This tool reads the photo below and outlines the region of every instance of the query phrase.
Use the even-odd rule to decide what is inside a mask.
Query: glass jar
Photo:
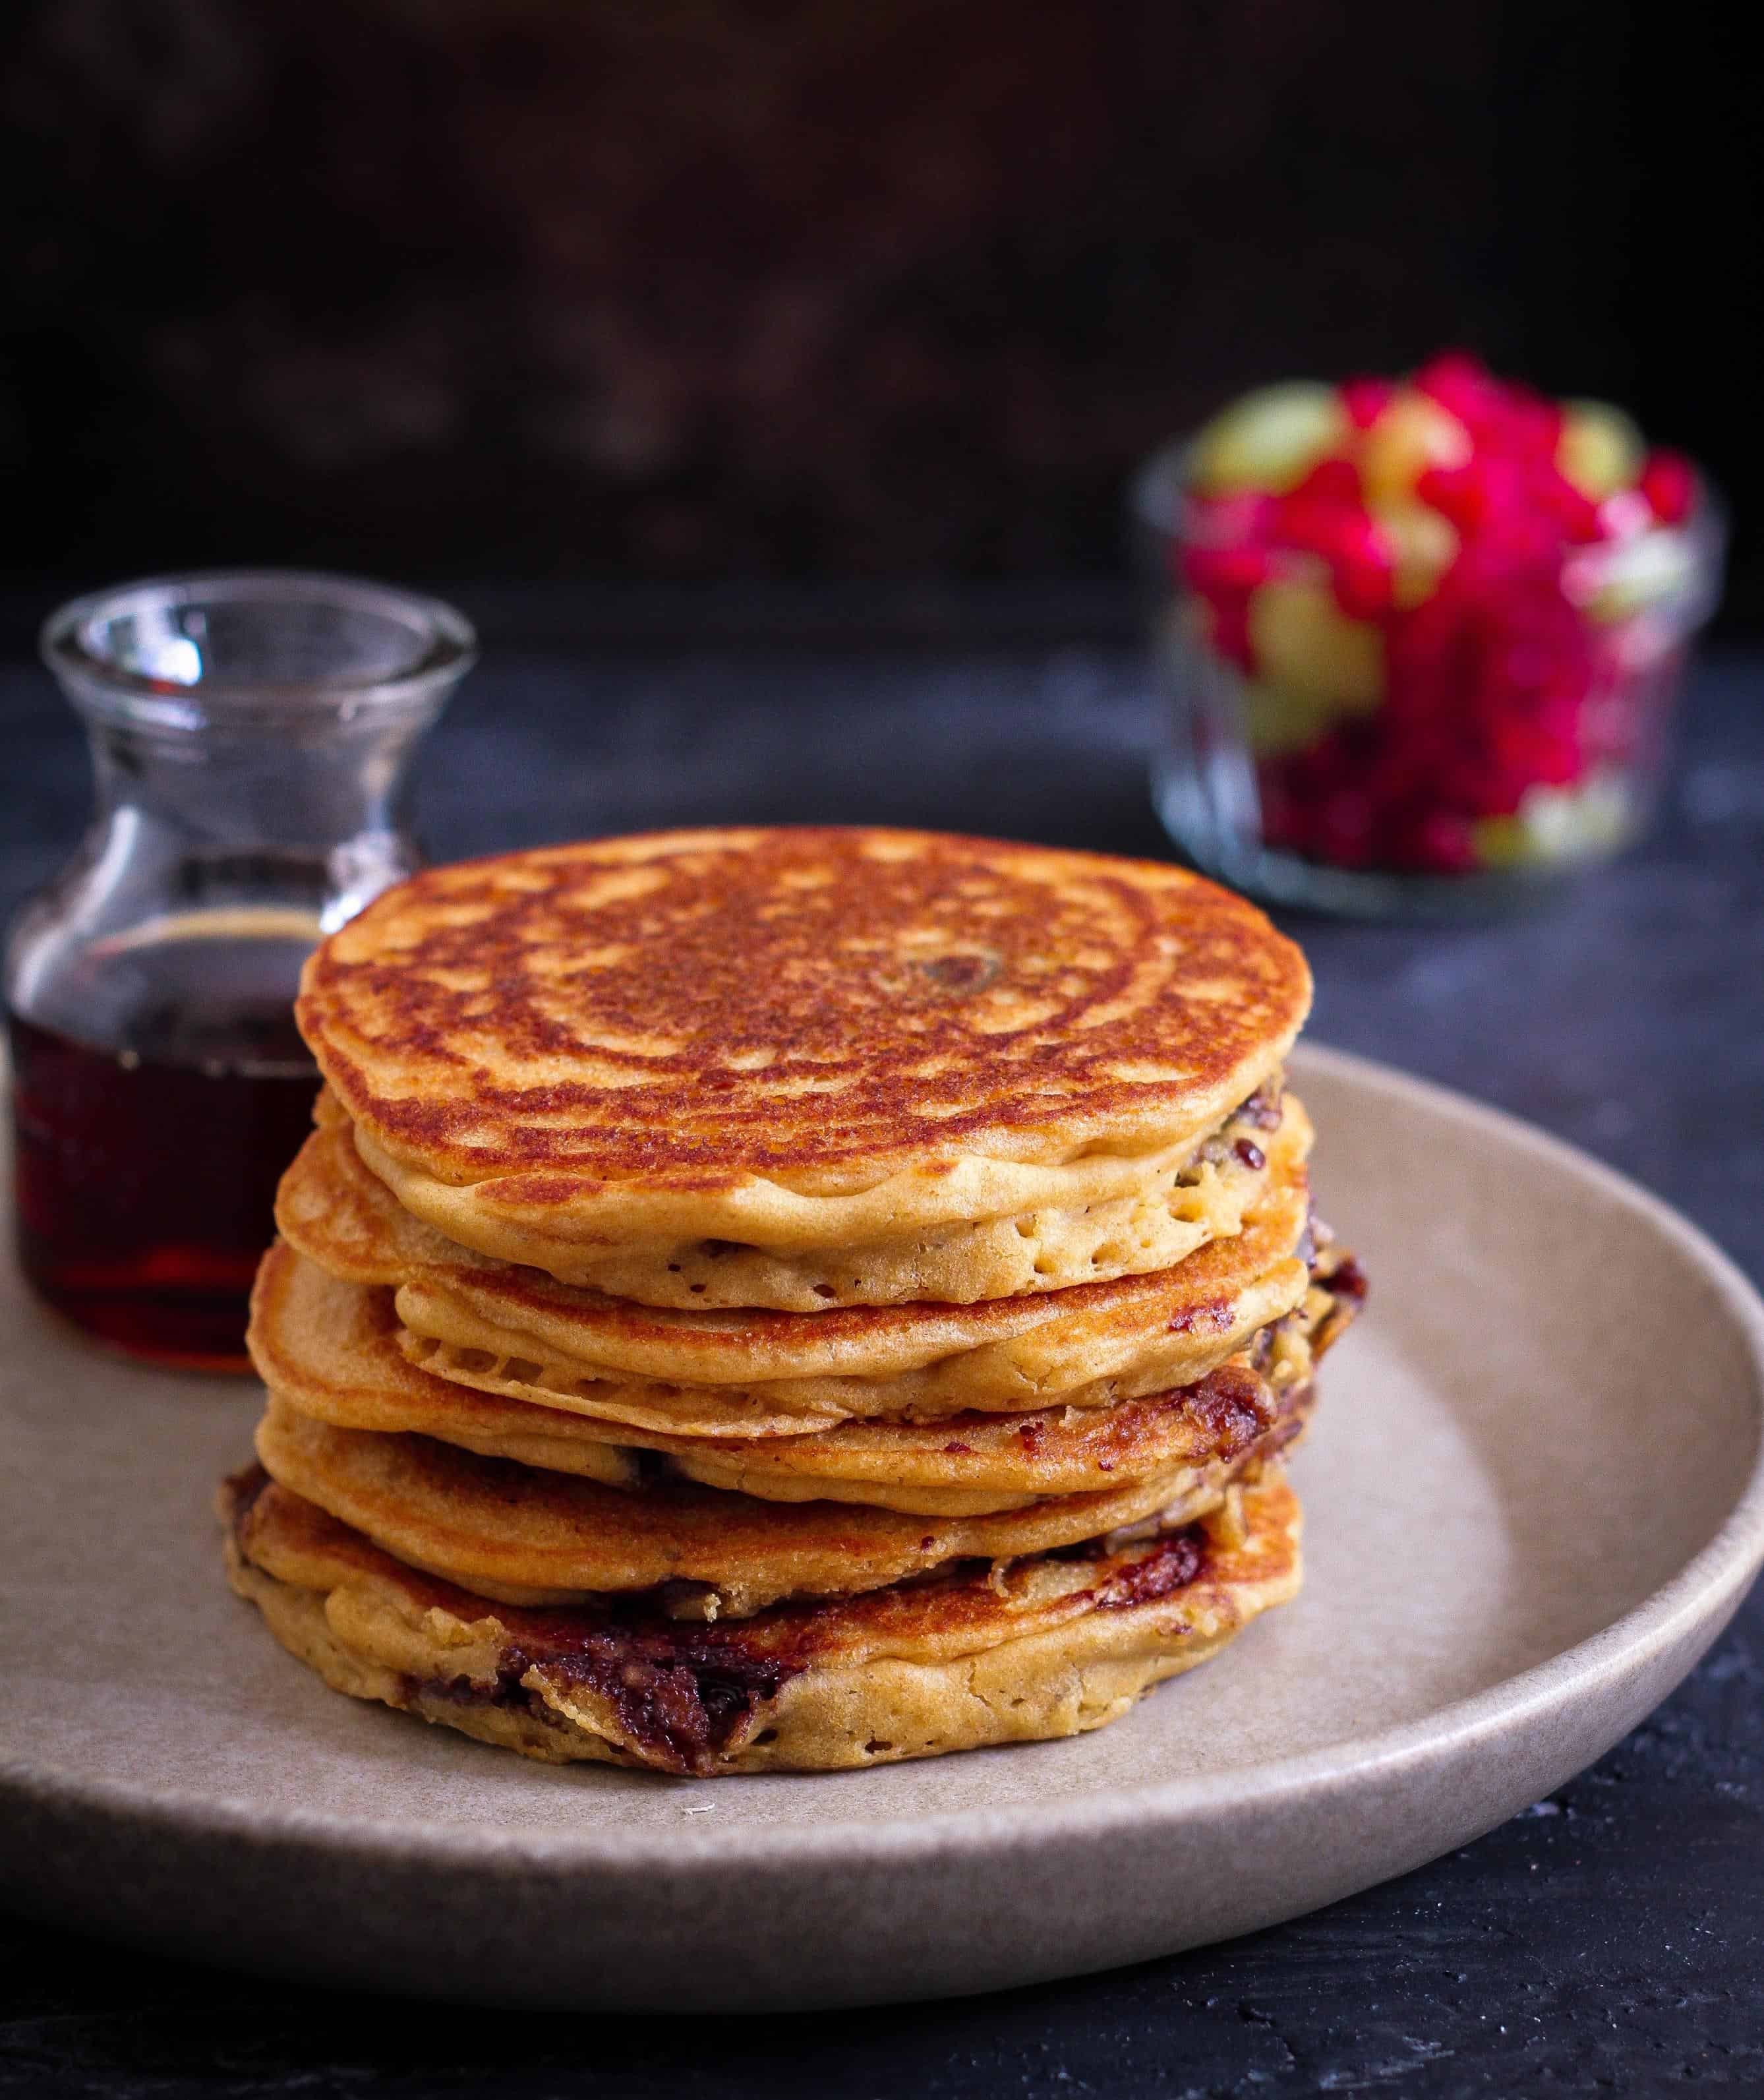
[[[1164,709],[1153,770],[1153,797],[1171,840],[1199,868],[1268,902],[1361,915],[1449,916],[1533,901],[1555,880],[1620,851],[1643,830],[1655,803],[1688,643],[1718,598],[1725,536],[1720,510],[1704,483],[1684,520],[1480,571],[1462,563],[1368,619],[1347,616],[1332,572],[1314,554],[1237,538],[1232,505],[1195,501],[1186,490],[1187,445],[1176,443],[1151,458],[1131,485],[1130,509]]]
[[[46,624],[42,655],[88,730],[98,808],[68,868],[17,915],[7,942],[4,984],[11,1052],[17,1253],[25,1277],[43,1302],[93,1338],[144,1360],[187,1367],[242,1370],[247,1299],[258,1256],[271,1236],[274,1189],[308,1127],[318,1078],[290,1012],[302,963],[317,940],[420,863],[404,816],[410,759],[475,654],[472,629],[447,605],[371,584],[323,576],[266,571],[139,581],[69,603]]]

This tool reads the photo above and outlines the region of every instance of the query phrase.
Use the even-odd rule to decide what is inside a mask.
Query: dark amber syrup
[[[168,1366],[238,1372],[249,1368],[244,1346],[248,1297],[258,1259],[272,1237],[276,1185],[309,1130],[318,1076],[284,1008],[204,1028],[200,1042],[174,1042],[174,1054],[100,1049],[13,1015],[10,1019],[14,1094],[17,1251],[24,1276],[45,1303],[91,1336],[131,1356]]]

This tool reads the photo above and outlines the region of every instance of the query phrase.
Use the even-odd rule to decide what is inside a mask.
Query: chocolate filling
[[[1219,1129],[1197,1148],[1184,1170],[1184,1176],[1208,1164],[1219,1166],[1233,1155],[1251,1171],[1259,1171],[1265,1164],[1265,1155],[1247,1132],[1258,1130],[1264,1132],[1278,1129],[1283,1118],[1281,1083],[1278,1079],[1266,1083],[1233,1111]]]
[[[784,1683],[808,1666],[807,1649],[756,1653],[751,1643],[661,1617],[651,1626],[617,1622],[616,1612],[586,1605],[569,1614],[515,1613],[499,1607],[499,1618],[521,1621],[501,1652],[493,1687],[462,1678],[408,1681],[412,1698],[523,1710],[552,1726],[560,1718],[540,1695],[520,1681],[536,1665],[558,1687],[586,1690],[606,1701],[624,1736],[641,1747],[646,1762],[681,1774],[703,1775],[714,1769],[718,1754],[759,1705],[774,1698]]]
[[[1329,1295],[1329,1307],[1313,1329],[1310,1343],[1314,1362],[1336,1342],[1356,1317],[1369,1293],[1369,1282],[1364,1271],[1352,1255],[1331,1250],[1321,1253],[1313,1268],[1312,1285]]]
[[[1115,1573],[1093,1594],[1096,1608],[1109,1610],[1131,1608],[1155,1601],[1194,1582],[1202,1573],[1207,1560],[1207,1540],[1202,1527],[1196,1524],[1156,1542],[1150,1550]]]
[[[1352,1322],[1368,1295],[1369,1282],[1364,1271],[1352,1255],[1333,1252],[1334,1236],[1321,1221],[1309,1219],[1297,1253],[1310,1267],[1310,1288],[1326,1293],[1331,1302],[1328,1309],[1310,1326],[1310,1340],[1313,1361],[1321,1357]],[[1250,1349],[1250,1364],[1258,1374],[1267,1371],[1277,1335],[1305,1322],[1308,1316],[1301,1308],[1259,1330]]]
[[[1266,1132],[1279,1128],[1282,1118],[1282,1082],[1277,1079],[1266,1083],[1242,1103],[1232,1120],[1246,1122]]]
[[[715,1770],[721,1754],[788,1681],[809,1667],[828,1643],[827,1622],[840,1608],[805,1599],[714,1630],[668,1620],[641,1603],[598,1604],[550,1612],[496,1608],[512,1635],[502,1650],[494,1686],[461,1679],[406,1681],[412,1704],[436,1700],[522,1710],[553,1727],[559,1718],[521,1679],[536,1665],[556,1684],[588,1691],[609,1703],[620,1728],[649,1765],[682,1775],[704,1776]],[[1109,1555],[1100,1540],[1048,1558],[1100,1560],[1106,1568],[1085,1599],[1091,1608],[1117,1611],[1153,1603],[1196,1581],[1206,1564],[1211,1545],[1198,1522],[1139,1548]],[[971,1560],[955,1563],[913,1587],[918,1590],[968,1591],[982,1608],[994,1602],[993,1563]]]

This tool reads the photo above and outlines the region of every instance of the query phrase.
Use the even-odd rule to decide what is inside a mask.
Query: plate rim
[[[1517,1673],[1409,1721],[1308,1750],[1204,1775],[1100,1786],[1091,1792],[998,1807],[954,1807],[888,1818],[853,1814],[808,1823],[732,1823],[630,1832],[613,1823],[582,1830],[512,1831],[492,1819],[438,1824],[415,1815],[365,1817],[315,1809],[264,1808],[240,1796],[135,1785],[15,1756],[0,1759],[0,1801],[109,1817],[179,1833],[290,1845],[393,1863],[418,1861],[491,1874],[617,1873],[662,1864],[669,1875],[863,1860],[883,1864],[983,1854],[1029,1841],[1044,1845],[1233,1813],[1269,1813],[1299,1797],[1325,1795],[1466,1754],[1481,1737],[1498,1738],[1543,1721],[1590,1680],[1644,1675],[1652,1662],[1705,1627],[1718,1632],[1764,1564],[1764,1299],[1731,1258],[1683,1214],[1625,1174],[1533,1123],[1459,1091],[1347,1051],[1310,1042],[1297,1047],[1293,1063],[1414,1104],[1524,1147],[1631,1212],[1678,1245],[1713,1286],[1752,1356],[1757,1437],[1751,1468],[1721,1526],[1700,1549],[1640,1602],[1593,1634]]]

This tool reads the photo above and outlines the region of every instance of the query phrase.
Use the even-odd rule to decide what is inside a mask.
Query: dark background
[[[7,473],[4,578],[28,595],[189,562],[303,562],[435,580],[1105,578],[1119,570],[1119,483],[1135,458],[1253,381],[1400,367],[1444,342],[1463,342],[1551,390],[1599,393],[1632,404],[1654,435],[1691,448],[1740,499],[1764,461],[1756,398],[1757,150],[1750,77],[1715,9],[1326,0],[17,0],[7,15],[0,155],[0,457]],[[1743,531],[1727,618],[1740,629],[1764,625],[1764,563]]]

